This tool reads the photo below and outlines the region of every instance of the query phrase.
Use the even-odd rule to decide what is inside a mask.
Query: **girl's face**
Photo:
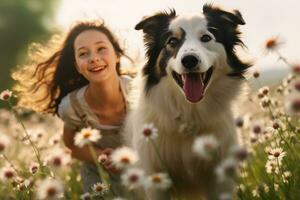
[[[102,82],[109,79],[111,76],[117,76],[116,65],[119,61],[119,58],[116,53],[112,44],[108,38],[105,34],[99,31],[95,30],[88,30],[84,31],[78,35],[74,42],[75,64],[78,71],[90,82]]]

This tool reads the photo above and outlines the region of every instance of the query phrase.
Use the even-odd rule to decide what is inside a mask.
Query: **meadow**
[[[248,200],[253,199],[269,200],[284,199],[295,200],[300,199],[300,99],[300,65],[289,63],[287,58],[281,56],[278,40],[272,38],[266,42],[265,48],[270,53],[274,53],[278,56],[278,60],[290,66],[290,74],[284,79],[280,85],[270,88],[261,84],[260,89],[252,91],[248,96],[246,104],[248,109],[236,117],[236,127],[240,137],[240,147],[235,152],[234,162],[223,163],[216,170],[216,174],[222,178],[233,179],[236,183],[236,195],[224,194],[219,197],[223,200],[232,199]],[[64,147],[61,139],[63,124],[57,117],[39,114],[16,106],[17,94],[9,90],[5,90],[1,94],[0,99],[10,105],[10,110],[0,109],[0,199],[116,199],[131,199],[131,191],[138,187],[155,187],[161,189],[172,189],[172,182],[166,174],[144,175],[141,169],[124,170],[122,177],[123,184],[128,188],[128,195],[116,198],[111,193],[109,187],[109,179],[94,186],[90,193],[83,193],[80,174],[80,162],[71,158],[71,152]],[[123,149],[115,153],[113,161],[122,169],[127,167],[137,161],[136,154],[128,149]],[[78,145],[90,145],[93,140],[89,135],[94,130],[82,130],[78,135],[83,137],[78,138]],[[157,130],[151,125],[145,125],[143,132],[150,141],[156,138]],[[209,155],[214,149],[198,148],[198,153],[204,156]],[[103,170],[101,163],[106,156],[95,158],[98,165],[98,170]],[[253,72],[252,77],[260,85],[260,72]]]

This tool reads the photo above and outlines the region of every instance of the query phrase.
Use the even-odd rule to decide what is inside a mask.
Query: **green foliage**
[[[13,67],[24,62],[28,45],[32,42],[44,41],[49,35],[51,25],[53,16],[53,13],[57,0],[46,1],[34,0],[1,0],[0,4],[0,72],[1,76],[0,81],[0,91],[11,87],[12,81],[10,77],[10,72]],[[0,107],[5,105],[0,101]]]

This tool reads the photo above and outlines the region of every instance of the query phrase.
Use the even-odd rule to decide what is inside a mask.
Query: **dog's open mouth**
[[[194,103],[198,102],[203,98],[205,90],[211,78],[213,70],[213,67],[210,67],[207,71],[203,73],[196,72],[181,74],[176,73],[178,72],[172,71],[172,74],[175,81],[182,89],[188,101]]]

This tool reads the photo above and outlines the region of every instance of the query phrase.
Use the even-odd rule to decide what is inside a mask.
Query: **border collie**
[[[131,96],[131,109],[126,120],[125,131],[126,140],[130,146],[138,152],[140,158],[139,165],[149,174],[162,171],[166,169],[173,183],[172,190],[163,192],[158,190],[147,190],[148,198],[153,200],[164,199],[169,199],[173,196],[189,199],[217,199],[222,192],[232,193],[234,188],[233,180],[220,182],[216,180],[215,167],[228,155],[230,147],[237,145],[237,139],[232,110],[232,103],[239,93],[244,81],[243,74],[250,65],[238,58],[234,47],[244,45],[240,38],[240,32],[237,26],[245,24],[240,12],[236,10],[229,12],[208,4],[204,4],[202,13],[182,15],[176,15],[175,10],[157,13],[144,19],[136,25],[135,30],[143,30],[147,61],[145,65],[133,83],[133,88]],[[196,137],[207,134],[211,134],[216,138],[219,144],[218,159],[211,161],[202,160],[193,152],[192,147]],[[151,142],[145,140],[142,129],[145,124],[152,124],[158,129],[158,137]]]

